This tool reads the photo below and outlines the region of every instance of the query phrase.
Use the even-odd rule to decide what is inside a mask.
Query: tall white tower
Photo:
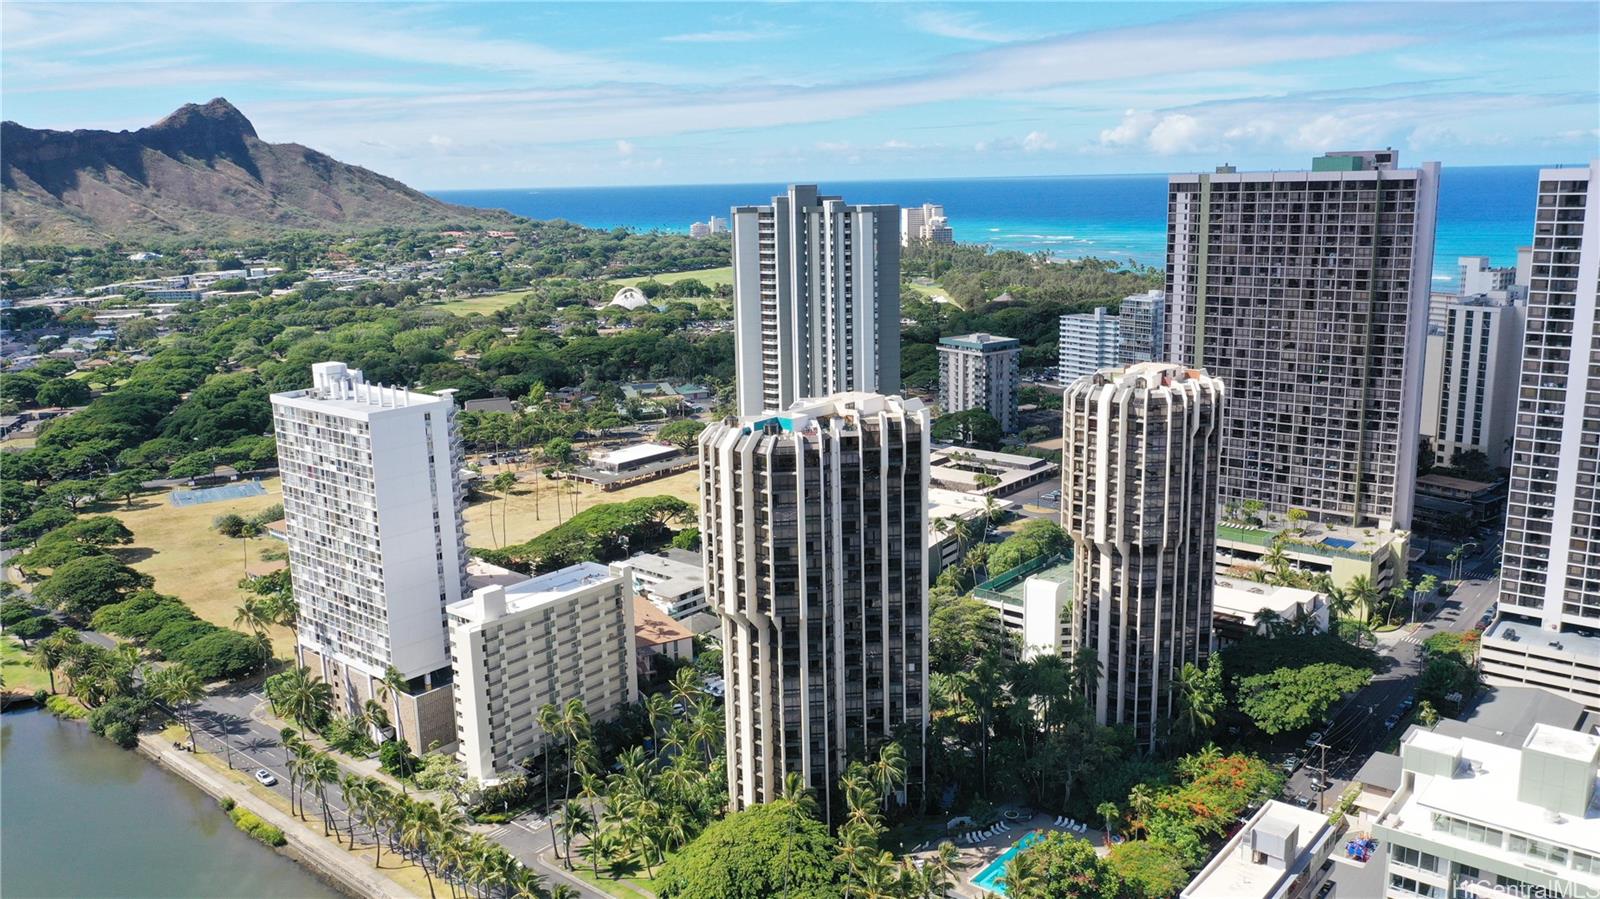
[[[732,211],[738,404],[741,416],[783,410],[798,399],[854,391],[896,394],[900,384],[900,272],[899,207],[892,205],[850,205],[837,197],[819,196],[816,185],[797,185],[767,206],[735,207]]]

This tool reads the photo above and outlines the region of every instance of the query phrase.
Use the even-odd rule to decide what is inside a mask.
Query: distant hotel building
[[[708,222],[693,222],[690,227],[690,236],[697,239],[728,232],[727,219],[715,216],[711,216]]]
[[[903,246],[908,246],[914,242],[923,242],[949,244],[954,243],[953,230],[949,225],[942,205],[928,203],[918,207],[909,207],[901,209],[901,240]]]
[[[1020,341],[979,332],[962,336],[941,338],[939,346],[940,374],[939,404],[946,414],[976,408],[983,409],[996,419],[1005,433],[1014,433],[1018,428],[1018,393],[1020,385]]]
[[[1167,351],[1165,340],[1165,295],[1160,289],[1125,297],[1120,306],[1118,318],[1119,364],[1124,366],[1153,361],[1161,361]]]
[[[1204,369],[1227,384],[1230,393],[1222,446],[1221,501],[1229,504],[1258,499],[1274,515],[1299,507],[1317,521],[1408,530],[1417,453],[1439,167],[1436,163],[1400,170],[1394,150],[1327,154],[1314,160],[1311,171],[1241,173],[1225,166],[1214,173],[1174,175],[1170,178],[1167,283],[1170,359]]]
[[[1140,748],[1153,749],[1159,737],[1159,723],[1177,712],[1176,676],[1185,663],[1203,664],[1211,648],[1218,461],[1224,406],[1222,382],[1204,373],[1162,363],[1144,363],[1121,370],[1104,371],[1075,381],[1064,394],[1063,524],[1073,542],[1076,579],[1072,646],[1093,650],[1103,670],[1092,702],[1099,723],[1131,725]]]
[[[1058,358],[1058,382],[1064,385],[1070,384],[1080,378],[1105,369],[1119,367],[1121,358],[1120,319],[1109,314],[1107,307],[1098,307],[1089,313],[1061,315],[1059,323]]]
[[[713,424],[700,435],[702,519],[708,603],[721,619],[726,685],[727,773],[731,808],[737,810],[776,798],[788,772],[798,772],[816,792],[827,820],[841,820],[833,789],[849,761],[877,753],[877,746],[903,732],[925,733],[928,712],[927,607],[928,413],[920,401],[848,392],[800,403],[779,414]],[[916,742],[907,742],[908,783],[913,791],[922,788],[924,756]]]
[[[892,205],[849,205],[838,197],[820,196],[815,185],[797,185],[767,206],[737,207],[732,211],[738,406],[742,416],[783,410],[798,399],[855,391],[893,394],[900,387],[900,271],[899,208]]]
[[[1513,447],[1498,621],[1485,633],[1481,650],[1481,667],[1488,683],[1538,685],[1567,695],[1600,711],[1600,479],[1596,472],[1600,443],[1600,321],[1597,315],[1597,283],[1600,279],[1600,221],[1592,220],[1600,206],[1600,163],[1599,159],[1586,168],[1548,169],[1540,171],[1520,394]]]
[[[607,720],[636,699],[634,595],[625,564],[618,575],[600,563],[586,562],[515,583],[484,586],[447,608],[457,681],[455,698],[458,750],[468,776],[488,785],[522,773],[522,760],[545,751],[548,737],[538,723],[539,710],[548,703],[560,707],[571,700],[580,700],[593,721]]]
[[[1517,386],[1522,349],[1524,310],[1509,299],[1481,295],[1456,297],[1444,305],[1443,326],[1429,328],[1423,386],[1421,434],[1430,440],[1437,463],[1450,465],[1459,452],[1480,451],[1491,465],[1506,465],[1510,456],[1509,443],[1515,423]]]
[[[391,665],[408,681],[406,692],[390,697],[390,717],[415,752],[424,752],[433,740],[452,741],[449,659],[444,608],[463,596],[467,560],[462,522],[461,453],[454,423],[454,403],[449,391],[437,396],[365,382],[361,372],[336,361],[312,365],[313,387],[272,395],[290,567],[297,608],[297,661],[332,686],[335,711],[350,715],[379,692],[379,683]]]

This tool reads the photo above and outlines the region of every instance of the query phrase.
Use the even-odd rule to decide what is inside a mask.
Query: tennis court
[[[223,485],[215,487],[189,490],[175,490],[169,496],[171,504],[177,507],[191,506],[219,501],[248,498],[267,494],[265,489],[259,482],[249,481]]]

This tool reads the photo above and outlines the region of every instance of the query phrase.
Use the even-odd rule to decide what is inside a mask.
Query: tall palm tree
[[[679,669],[674,675],[670,684],[672,699],[681,706],[686,714],[691,713],[694,708],[699,705],[704,694],[700,686],[698,673],[691,667],[684,667]]]
[[[273,623],[271,610],[262,599],[255,597],[250,597],[237,607],[233,623],[235,628],[246,630],[256,633],[262,633]]]
[[[945,897],[953,883],[956,869],[962,866],[960,852],[952,842],[944,841],[938,845],[935,855],[923,864],[923,896],[928,899]]]
[[[146,689],[155,699],[169,706],[187,730],[190,743],[194,743],[194,724],[191,716],[185,713],[188,708],[205,696],[204,686],[200,678],[192,668],[183,662],[177,662],[146,677]]]
[[[385,670],[383,677],[376,683],[376,696],[380,702],[388,702],[393,697],[395,713],[393,717],[393,722],[396,728],[396,740],[404,741],[402,716],[399,712],[399,695],[407,691],[408,681],[399,670],[392,665],[388,665]]]
[[[64,642],[57,639],[58,634],[35,642],[32,652],[33,660],[39,668],[46,670],[49,676],[51,694],[55,694],[57,690],[55,676],[57,668],[61,666],[67,654],[67,648]]]
[[[560,710],[552,703],[546,703],[537,713],[536,722],[548,737],[557,738],[560,734]],[[552,808],[550,798],[550,758],[555,749],[551,739],[544,740],[542,755],[544,771],[543,781],[545,798],[544,805],[545,813],[549,814]],[[559,854],[553,826],[550,831],[551,835],[552,851]]]
[[[303,793],[309,776],[311,761],[316,754],[316,749],[303,741],[297,741],[289,748],[292,756],[287,763],[290,779],[291,812],[297,814],[304,820],[303,806],[304,802]],[[299,812],[296,811],[296,801],[299,797]]]
[[[1367,575],[1358,574],[1347,584],[1344,591],[1351,607],[1362,620],[1370,621],[1375,611],[1374,607],[1379,595],[1378,589],[1373,585]]]
[[[574,749],[579,740],[587,738],[590,732],[590,721],[582,700],[571,699],[562,707],[559,722],[560,731],[567,738],[568,766],[565,788],[562,794],[563,798],[571,795],[571,781],[575,772]]]
[[[786,772],[781,793],[781,798],[794,803],[801,812],[809,817],[816,817],[818,810],[818,803],[811,789],[805,784],[803,776],[797,771]]]
[[[884,814],[887,814],[889,797],[906,781],[907,765],[903,750],[897,742],[891,741],[880,746],[878,759],[871,765],[870,776],[880,795]]]
[[[332,690],[330,685],[313,675],[309,668],[303,666],[286,671],[280,689],[279,699],[286,714],[303,728],[313,729],[325,719],[332,702]]]
[[[363,703],[364,719],[371,732],[381,735],[390,727],[390,719],[386,709],[378,700],[369,698]]]
[[[571,856],[571,846],[574,836],[591,834],[595,825],[595,818],[586,806],[569,800],[562,805],[559,819],[553,829],[559,830],[563,838],[565,848],[564,863],[567,869],[572,869]]]
[[[1024,851],[1014,855],[1006,865],[1003,878],[1008,896],[1021,897],[1033,897],[1042,895],[1043,873],[1040,869],[1036,854]]]
[[[1142,831],[1146,829],[1148,817],[1154,806],[1155,797],[1151,788],[1147,784],[1141,783],[1135,785],[1128,794],[1128,803],[1133,815],[1133,825],[1137,830]]]
[[[416,854],[427,879],[431,899],[437,899],[430,870],[423,858],[425,852],[430,846],[438,833],[436,808],[425,802],[413,801],[405,803],[399,822],[399,841],[401,846],[409,852]]]
[[[651,740],[655,755],[659,758],[661,751],[661,734],[660,730],[661,722],[670,720],[672,713],[671,701],[663,694],[655,693],[649,696],[644,704],[644,709],[651,728]]]

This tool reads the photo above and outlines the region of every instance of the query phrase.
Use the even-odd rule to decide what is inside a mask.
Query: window
[[[1568,852],[1565,848],[1551,845],[1537,840],[1513,834],[1509,838],[1508,848],[1512,851],[1560,865],[1566,865]]]
[[[1433,813],[1432,820],[1434,830],[1450,834],[1454,836],[1494,846],[1503,845],[1504,835],[1502,831],[1440,813]]]
[[[1439,869],[1439,858],[1411,847],[1395,846],[1393,859],[1396,863],[1437,873]]]
[[[1421,882],[1395,874],[1390,874],[1390,884],[1392,889],[1434,899],[1446,899],[1445,892],[1442,888]]]

